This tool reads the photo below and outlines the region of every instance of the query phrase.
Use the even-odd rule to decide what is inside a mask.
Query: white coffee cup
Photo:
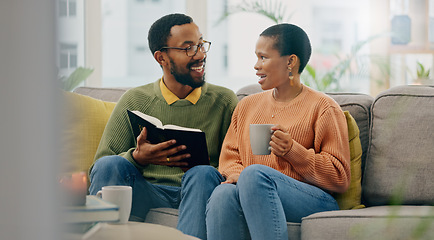
[[[271,154],[271,148],[269,143],[270,143],[273,132],[270,128],[275,125],[273,124],[250,124],[250,141],[252,152],[255,155],[267,155]]]
[[[126,224],[129,218],[131,210],[132,198],[132,188],[129,186],[121,186],[115,185],[117,186],[104,186],[101,190],[97,192],[97,196],[108,202],[115,204],[119,207],[119,221],[113,223],[122,224]]]

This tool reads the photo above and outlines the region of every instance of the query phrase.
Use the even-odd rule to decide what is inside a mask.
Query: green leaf
[[[95,69],[86,68],[82,67],[78,67],[78,68],[74,70],[75,71],[71,73],[69,77],[61,77],[60,80],[62,85],[62,89],[66,91],[71,91],[79,85],[89,77],[94,70]]]
[[[424,66],[419,62],[417,62],[417,77],[423,79],[427,79],[429,78],[430,70],[431,69],[426,70]]]
[[[230,6],[226,12],[224,12],[215,25],[217,25],[225,19],[231,15],[242,12],[250,13],[254,13],[262,15],[268,18],[276,24],[281,23],[285,21],[286,8],[281,1],[274,1],[264,0],[260,1],[260,0],[249,2],[244,0],[239,4],[234,6]],[[289,20],[292,17],[293,13],[286,18],[287,23]]]

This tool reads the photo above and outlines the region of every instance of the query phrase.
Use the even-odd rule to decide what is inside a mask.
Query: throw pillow
[[[92,163],[103,132],[107,122],[114,108],[116,103],[102,101],[91,97],[70,92],[63,92],[64,108],[63,119],[64,121],[61,134],[62,138],[61,147],[61,155],[64,161],[62,168],[62,172],[72,172],[83,171],[87,173]]]
[[[350,155],[351,163],[350,161],[351,173],[351,180],[350,185],[348,189],[345,193],[337,194],[334,196],[337,201],[339,206],[341,210],[353,209],[364,208],[364,205],[361,204],[361,164],[362,148],[359,136],[359,129],[356,122],[353,118],[348,111],[344,111],[345,116],[347,121],[349,141],[350,151]]]

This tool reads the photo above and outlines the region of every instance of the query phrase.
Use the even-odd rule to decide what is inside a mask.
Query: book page
[[[159,119],[149,115],[143,113],[139,111],[130,111],[132,112],[143,119],[144,119],[156,126],[157,128],[164,129],[181,130],[185,131],[202,132],[200,129],[191,128],[183,127],[175,125],[165,125],[163,126],[161,121]]]
[[[153,124],[154,125],[159,128],[164,129],[164,128],[161,121],[159,119],[149,115],[143,113],[139,111],[131,111],[131,112]]]
[[[163,125],[164,129],[168,129],[179,130],[188,131],[199,132],[203,132],[199,129],[198,129],[183,127],[175,125],[164,125],[164,127]]]

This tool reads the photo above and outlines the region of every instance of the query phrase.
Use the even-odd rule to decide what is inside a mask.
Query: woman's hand
[[[276,125],[271,128],[274,132],[271,138],[270,144],[271,148],[271,152],[275,154],[276,156],[280,157],[284,157],[291,149],[293,145],[293,140],[291,136],[288,131],[281,126],[280,125]]]
[[[237,180],[238,182],[239,174],[236,175],[233,175],[227,178],[226,181],[225,181],[220,184],[236,184]]]

